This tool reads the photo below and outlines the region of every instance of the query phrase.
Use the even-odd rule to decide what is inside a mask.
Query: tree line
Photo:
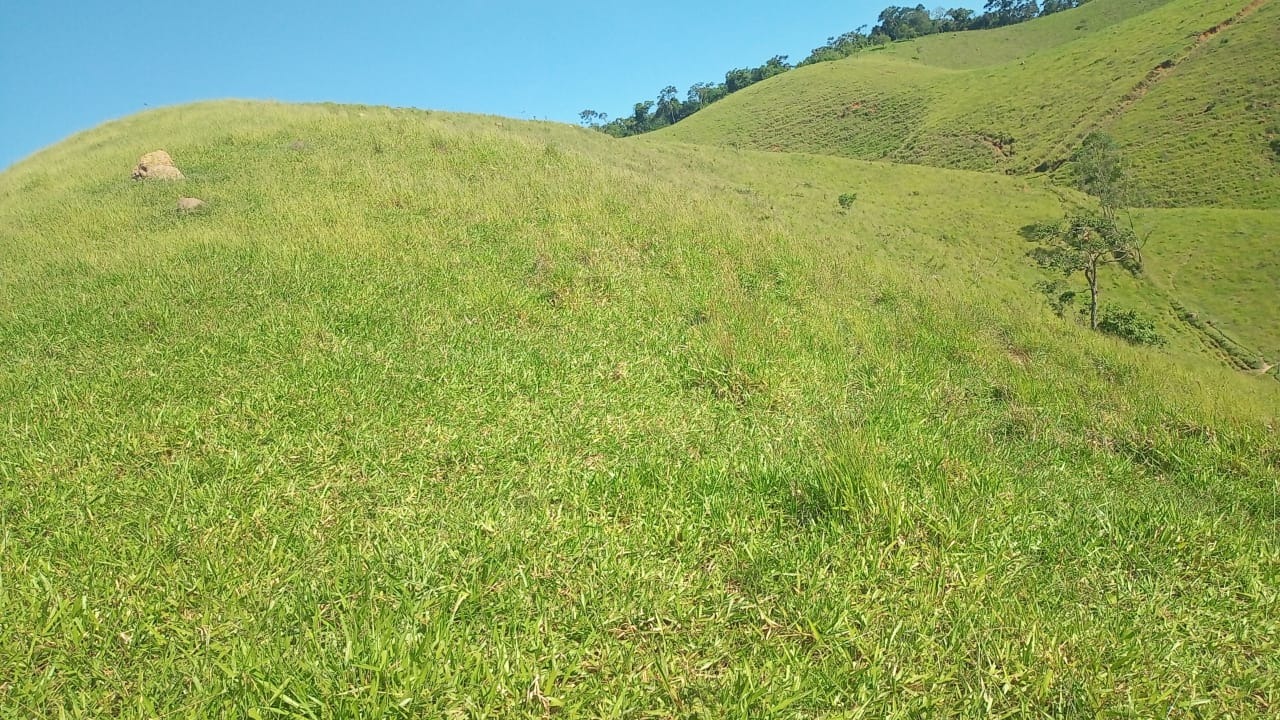
[[[877,23],[868,34],[864,25],[855,30],[830,38],[798,64],[789,64],[787,55],[776,55],[758,67],[736,68],[725,73],[724,82],[698,82],[689,87],[683,98],[676,86],[663,87],[656,99],[636,102],[630,115],[610,119],[607,114],[588,109],[580,113],[581,123],[618,138],[652,131],[673,124],[734,92],[797,67],[843,59],[861,51],[877,48],[892,42],[941,33],[994,28],[1014,24],[1079,6],[1089,0],[1044,0],[1043,5],[1034,0],[987,0],[982,15],[967,8],[937,8],[928,11],[924,5],[887,7],[879,14]]]

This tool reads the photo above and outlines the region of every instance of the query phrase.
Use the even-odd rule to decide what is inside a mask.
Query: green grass
[[[1237,16],[1246,6],[1245,0],[1174,0],[1162,3],[1131,0],[1095,0],[1077,9],[1002,29],[932,36],[789,72],[738,92],[658,134],[676,141],[765,150],[816,153],[1000,173],[1029,174],[1055,168],[1091,130],[1113,131],[1131,161],[1143,204],[1162,206],[1214,206],[1266,209],[1280,202],[1280,165],[1267,143],[1280,135],[1280,87],[1274,77],[1279,43],[1274,7],[1267,3],[1200,44],[1199,34]],[[1137,90],[1151,72],[1168,61],[1176,64],[1144,92]]]
[[[1030,246],[1018,233],[1022,226],[1062,216],[1064,199],[1073,205],[1089,203],[1082,195],[1049,187],[1043,179],[986,175],[916,166],[861,162],[824,156],[725,150],[646,140],[654,150],[682,158],[698,158],[684,172],[709,168],[725,181],[721,188],[756,197],[765,207],[765,217],[785,218],[793,233],[868,253],[891,266],[1034,303],[1044,301],[1028,289],[1054,276],[1035,270],[1024,255]],[[1137,232],[1147,240],[1143,253],[1148,271],[1136,281],[1115,268],[1103,275],[1103,302],[1135,308],[1154,318],[1175,354],[1209,356],[1243,368],[1280,360],[1280,330],[1272,321],[1276,293],[1273,279],[1280,266],[1274,250],[1280,229],[1280,215],[1269,211],[1218,209],[1144,209],[1133,214]],[[849,212],[840,212],[839,197],[850,192],[857,198]],[[1190,311],[1210,326],[1200,328],[1184,319]],[[1083,290],[1083,281],[1075,277],[1074,288]]]
[[[1019,60],[1043,50],[1060,46],[1113,26],[1164,5],[1171,0],[1131,0],[1124,2],[1090,0],[1072,12],[1058,13],[1030,22],[1007,26],[986,31],[970,31],[931,35],[908,42],[893,43],[881,51],[886,55],[951,69],[970,69],[999,65]]]
[[[1280,135],[1280,58],[1275,57],[1280,44],[1280,6],[1273,2],[1263,4],[1245,20],[1217,34],[1153,88],[1142,100],[1106,128],[1127,147],[1134,177],[1147,196],[1146,203],[1160,205],[1233,205],[1266,209],[1280,207],[1280,155],[1270,151],[1267,143]]]
[[[1269,716],[1280,704],[1279,384],[1229,370],[1201,355],[1135,349],[1052,317],[1031,293],[1017,229],[1079,198],[1021,178],[609,138],[567,126],[376,108],[216,103],[145,113],[78,136],[0,174],[0,376],[0,710],[10,716],[578,717]],[[129,181],[135,157],[158,146],[170,151],[189,179],[178,186]],[[172,207],[179,192],[208,200],[206,211],[180,217]]]
[[[1280,219],[1275,211],[1234,211],[1215,209],[1149,211],[1143,214],[1143,227],[1154,238],[1146,253],[1147,277],[1153,285],[1224,336],[1229,346],[1236,347],[1239,361],[1246,364],[1275,364],[1280,362],[1280,319],[1274,311],[1276,299],[1276,271],[1280,266]]]

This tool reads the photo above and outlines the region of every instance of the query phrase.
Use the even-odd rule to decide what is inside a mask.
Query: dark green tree
[[[1039,15],[1039,7],[1035,0],[986,0],[984,7],[986,11],[986,24],[991,27],[995,27],[1023,22]]]
[[[1081,0],[1044,0],[1041,9],[1041,16],[1044,16],[1077,7],[1081,4]]]
[[[676,87],[672,86],[668,86],[659,92],[656,105],[656,115],[663,119],[667,124],[674,124],[680,117],[680,112],[682,104],[678,97],[678,91]]]
[[[601,124],[607,121],[608,115],[591,109],[587,109],[580,112],[579,115],[582,124],[589,127],[597,127]]]
[[[751,69],[737,68],[727,72],[725,76],[725,85],[728,92],[732,93],[751,85],[753,82]]]
[[[633,119],[639,132],[646,132],[650,127],[651,123],[650,112],[654,105],[654,101],[649,100],[637,103],[633,106]]]
[[[687,92],[686,101],[686,105],[693,105],[700,107],[707,105],[714,101],[717,84],[708,82],[700,82],[692,84]]]
[[[856,52],[872,46],[871,37],[865,33],[867,26],[863,25],[856,29],[836,37],[829,37],[824,45],[811,51],[810,55],[800,63],[801,66],[822,62],[838,60],[849,56]]]
[[[787,62],[787,56],[783,55],[779,55],[773,57],[764,64],[752,70],[752,82],[759,82],[792,69],[792,65]]]
[[[937,24],[922,4],[914,7],[900,6],[891,6],[884,9],[878,17],[879,23],[873,30],[873,34],[879,33],[887,36],[896,41],[918,37],[936,32]]]
[[[968,8],[961,7],[947,10],[946,14],[950,24],[947,30],[964,30],[970,27],[974,15],[974,11]]]

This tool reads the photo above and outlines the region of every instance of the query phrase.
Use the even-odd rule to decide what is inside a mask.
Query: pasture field
[[[1270,0],[1094,0],[1079,8],[1000,29],[933,35],[860,53],[844,60],[805,66],[737,92],[657,134],[681,142],[786,152],[800,152],[1021,175],[1054,174],[1062,184],[1070,184],[1065,163],[1088,132],[1112,133],[1124,150],[1136,191],[1135,204],[1147,206],[1275,209],[1280,202],[1280,158],[1270,142],[1280,139],[1280,9]]]
[[[585,717],[1272,716],[1280,705],[1280,435],[1280,383],[1229,368],[1168,323],[1169,348],[1138,349],[1053,316],[1033,291],[1018,229],[1086,200],[1039,179],[689,145],[654,136],[622,141],[560,125],[372,107],[219,102],[150,111],[71,138],[0,174],[0,715],[19,717]],[[1116,281],[1115,295],[1154,307],[1175,295],[1272,354],[1276,329],[1220,298],[1222,292],[1258,293],[1246,280],[1189,276],[1183,252],[1229,212],[1250,235],[1275,228],[1273,214],[1221,210],[1141,213],[1169,240],[1145,281]],[[137,156],[163,146],[188,177],[178,185],[129,180]],[[174,212],[179,193],[207,201],[197,213]]]

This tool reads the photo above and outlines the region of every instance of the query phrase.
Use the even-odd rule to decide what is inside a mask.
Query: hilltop
[[[1075,9],[999,29],[929,36],[859,53],[845,60],[802,67],[734,94],[660,133],[674,140],[767,150],[816,153],[1014,174],[1056,171],[1088,132],[1102,129],[1115,137],[1126,151],[1144,204],[1175,207],[1208,206],[1269,209],[1280,205],[1280,160],[1271,144],[1280,134],[1280,7],[1265,0],[1173,0],[1166,2],[1095,0]]]

